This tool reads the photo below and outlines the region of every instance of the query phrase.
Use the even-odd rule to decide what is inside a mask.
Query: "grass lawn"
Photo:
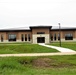
[[[41,46],[37,44],[23,43],[0,43],[0,54],[8,54],[21,53],[47,53],[54,52],[58,52],[58,51],[54,49]]]
[[[76,42],[62,42],[62,47],[68,48],[71,49],[76,50]],[[60,46],[60,43],[58,42],[54,42],[49,45]]]
[[[42,57],[2,57],[4,58],[0,57],[0,75],[76,75],[76,55],[72,55],[68,56],[56,56]]]

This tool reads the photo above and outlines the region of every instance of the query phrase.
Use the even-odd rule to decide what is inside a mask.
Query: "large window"
[[[69,33],[67,34],[65,34],[65,40],[73,40],[73,34]]]
[[[21,34],[21,41],[24,41],[24,34]]]
[[[56,41],[56,34],[54,34],[54,41]]]
[[[25,34],[25,41],[27,41],[27,34]]]
[[[53,35],[51,33],[50,36],[51,41],[53,41]]]
[[[11,41],[16,41],[16,35],[14,34],[9,34],[9,36],[8,40]]]
[[[28,34],[28,41],[30,41],[30,34]]]
[[[45,32],[37,32],[37,34],[45,34]]]
[[[3,35],[1,35],[1,42],[3,42]]]

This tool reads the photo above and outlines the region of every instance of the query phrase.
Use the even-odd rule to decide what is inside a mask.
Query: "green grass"
[[[58,52],[58,51],[54,49],[41,46],[37,44],[33,44],[25,43],[4,43],[0,44],[0,54],[8,54],[21,53],[47,53],[54,52]]]
[[[0,44],[32,44],[29,42],[10,42],[4,43],[6,42],[0,42]]]
[[[62,47],[71,49],[76,50],[76,42],[62,42],[61,45]],[[58,42],[54,42],[49,45],[60,46],[60,43]]]
[[[6,57],[0,58],[0,75],[76,75],[76,55],[73,55],[69,56],[57,56],[43,57]],[[37,66],[33,63],[37,60],[41,59],[39,60],[42,60],[37,62],[42,62],[40,63],[37,65]],[[44,65],[42,66],[38,66],[42,64],[41,63],[43,63]],[[49,66],[45,66],[46,64],[50,64]],[[45,65],[44,63],[43,59],[45,59],[45,64],[46,63]],[[50,59],[48,61],[46,59]]]

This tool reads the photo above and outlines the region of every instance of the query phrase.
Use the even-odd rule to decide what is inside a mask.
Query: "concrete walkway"
[[[39,44],[39,45],[51,48],[55,49],[61,52],[76,52],[76,51],[66,48],[58,47],[56,46],[46,45],[43,43],[41,44]]]
[[[76,52],[66,52],[62,53],[58,52],[59,53],[33,53],[21,54],[0,54],[0,57],[18,57],[31,56],[49,56],[62,55],[75,55],[76,53]]]
[[[57,49],[57,50],[61,52],[51,53],[32,53],[20,54],[0,54],[0,57],[18,57],[31,56],[49,56],[62,55],[76,55],[76,51],[74,51],[70,49],[59,47],[47,45],[43,44],[39,44],[39,45],[44,46],[51,48]]]

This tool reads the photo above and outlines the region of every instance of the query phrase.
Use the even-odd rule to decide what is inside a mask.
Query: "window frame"
[[[65,36],[65,40],[73,40],[73,34],[71,33],[66,33]]]
[[[17,35],[15,34],[8,34],[8,41],[16,41],[17,39]],[[12,36],[13,36],[13,37],[12,38]]]

